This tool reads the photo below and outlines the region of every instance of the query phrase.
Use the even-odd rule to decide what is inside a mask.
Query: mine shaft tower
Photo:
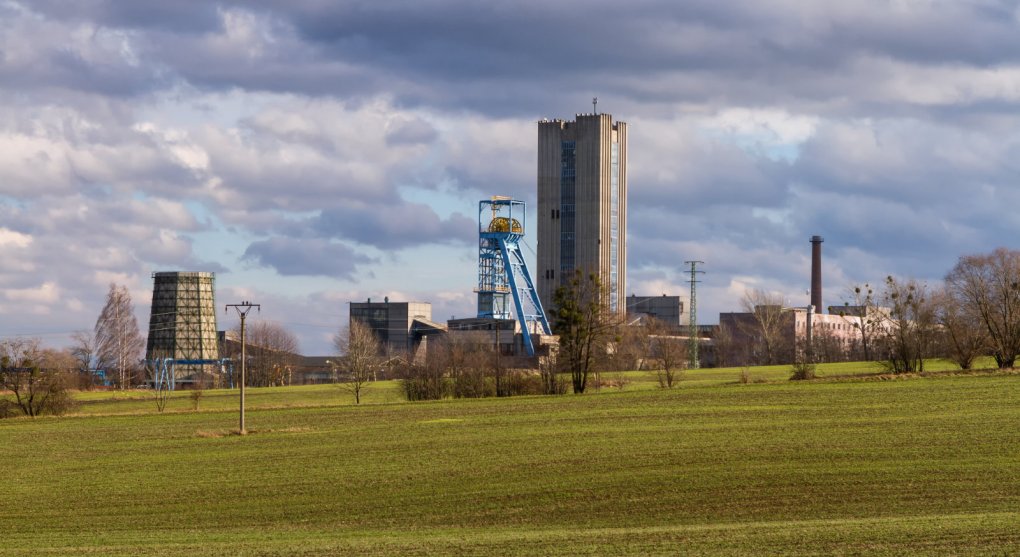
[[[479,276],[477,292],[478,296],[478,318],[513,319],[515,315],[521,331],[524,346],[529,356],[534,356],[535,352],[531,334],[551,335],[551,330],[520,247],[520,242],[524,235],[525,212],[526,206],[524,202],[501,196],[494,196],[490,199],[479,202]],[[510,306],[511,300],[513,304],[513,314]]]

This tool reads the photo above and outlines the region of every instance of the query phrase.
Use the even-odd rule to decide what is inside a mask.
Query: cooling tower
[[[170,358],[177,360],[219,360],[214,292],[215,274],[207,272],[158,272],[153,274],[154,283],[146,355],[147,360]],[[217,373],[220,366],[212,365],[177,364],[174,368],[176,380],[187,382],[198,372]]]

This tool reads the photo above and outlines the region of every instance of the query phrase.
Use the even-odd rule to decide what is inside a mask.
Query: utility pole
[[[240,408],[239,431],[239,435],[246,435],[245,418],[245,393],[246,371],[246,355],[245,332],[245,318],[252,308],[256,308],[260,313],[260,304],[253,304],[247,301],[237,304],[227,304],[225,307],[225,313],[231,307],[235,308],[240,318],[241,338],[241,366],[240,389]]]
[[[704,274],[704,271],[696,271],[697,264],[704,264],[704,261],[685,261],[685,265],[690,265],[690,277],[689,281],[690,285],[688,349],[688,365],[689,369],[698,369],[700,366],[698,352],[699,347],[696,308],[696,284],[701,281],[695,280],[698,273]]]
[[[116,324],[115,329],[118,339],[118,348],[117,356],[120,384],[120,389],[125,390],[124,356],[123,341],[126,328],[122,324],[120,316],[122,297],[119,291],[115,291]]]

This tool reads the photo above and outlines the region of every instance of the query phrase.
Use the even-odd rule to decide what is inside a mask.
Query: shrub
[[[809,380],[815,378],[816,367],[814,363],[800,361],[793,364],[793,369],[791,377],[791,380]]]
[[[436,366],[411,364],[402,367],[399,372],[401,389],[407,401],[432,400],[438,400],[446,397],[451,389],[450,383],[444,376],[442,369]]]
[[[192,390],[190,395],[192,402],[193,406],[193,410],[198,411],[200,410],[200,404],[203,394],[203,389],[197,388]]]

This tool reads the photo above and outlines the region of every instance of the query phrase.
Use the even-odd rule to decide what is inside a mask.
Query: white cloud
[[[42,304],[52,304],[56,302],[60,299],[60,290],[56,283],[52,281],[47,281],[40,285],[32,288],[12,289],[8,289],[4,291],[4,295],[7,300],[19,302],[28,302]]]
[[[10,247],[19,248],[26,248],[32,243],[33,239],[31,235],[23,234],[4,227],[0,227],[0,248]]]
[[[723,109],[712,115],[697,119],[697,126],[712,136],[728,136],[739,145],[759,145],[767,151],[773,149],[783,147],[797,147],[814,135],[819,120],[818,116],[792,114],[784,109],[776,108],[759,108],[733,107]]]

